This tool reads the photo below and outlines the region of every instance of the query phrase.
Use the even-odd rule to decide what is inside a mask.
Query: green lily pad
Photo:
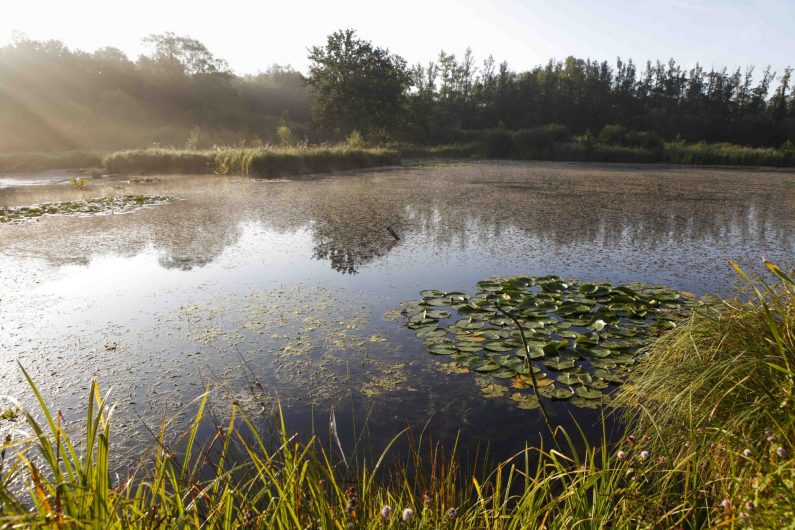
[[[409,328],[413,329],[432,354],[445,356],[458,362],[461,370],[479,371],[486,380],[514,379],[512,384],[518,388],[530,388],[529,369],[538,374],[539,397],[546,399],[569,399],[574,406],[597,407],[610,397],[601,391],[628,380],[639,353],[658,335],[673,327],[702,303],[673,289],[636,282],[620,285],[547,276],[533,277],[514,276],[502,278],[491,278],[478,282],[478,291],[473,295],[457,291],[446,292],[430,289],[421,292],[422,300],[400,304]],[[550,372],[541,376],[540,365]]]
[[[515,402],[517,407],[521,409],[527,410],[531,410],[541,407],[537,397],[532,395],[524,394],[519,392],[515,392],[511,394],[510,399]]]
[[[593,400],[595,399],[599,399],[604,395],[598,390],[592,389],[584,386],[579,386],[574,389],[575,394],[580,397]]]

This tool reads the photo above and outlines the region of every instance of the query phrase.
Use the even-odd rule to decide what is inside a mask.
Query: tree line
[[[91,53],[68,49],[60,40],[38,41],[22,38],[0,49],[0,150],[11,151],[50,149],[105,149],[193,143],[195,147],[208,147],[213,143],[235,144],[260,137],[268,140],[283,120],[302,132],[310,133],[310,97],[303,75],[292,68],[275,65],[256,75],[235,75],[224,60],[216,58],[200,41],[167,33],[146,37],[150,52],[133,61],[117,48],[105,47]]]
[[[290,128],[289,138],[313,142],[339,140],[358,130],[371,142],[398,141],[423,145],[465,142],[480,130],[518,131],[556,124],[576,135],[592,135],[602,141],[623,144],[648,141],[648,137],[689,142],[729,142],[743,145],[776,147],[795,140],[795,91],[790,87],[791,71],[706,69],[698,64],[688,69],[672,60],[641,65],[619,59],[614,63],[569,57],[519,72],[489,57],[479,63],[470,49],[460,57],[442,51],[434,61],[409,66],[403,58],[358,37],[354,30],[339,30],[309,51],[310,64],[307,76],[289,67],[273,66],[258,75],[235,75],[224,60],[216,57],[199,41],[170,33],[146,37],[150,51],[133,61],[116,48],[103,48],[91,53],[70,49],[58,41],[34,41],[23,37],[0,49],[0,150],[115,148],[158,144],[206,147],[214,143],[235,144],[278,141],[277,128]]]

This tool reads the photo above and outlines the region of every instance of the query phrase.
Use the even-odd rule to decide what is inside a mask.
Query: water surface
[[[430,425],[436,437],[450,442],[459,431],[466,442],[487,442],[507,452],[537,438],[543,427],[538,411],[517,410],[508,399],[482,399],[472,374],[446,375],[393,310],[426,288],[473,292],[476,281],[495,275],[554,275],[618,283],[640,280],[698,293],[731,294],[735,279],[729,259],[753,266],[763,257],[786,266],[794,265],[795,173],[775,171],[538,163],[464,163],[451,166],[393,168],[279,181],[209,176],[109,177],[92,180],[84,191],[67,183],[68,174],[1,175],[0,207],[135,194],[170,195],[173,202],[116,215],[50,216],[0,227],[0,391],[31,402],[16,361],[27,367],[51,404],[63,410],[67,421],[80,422],[90,379],[97,378],[119,404],[116,420],[122,442],[132,449],[147,436],[144,424],[156,427],[164,410],[172,414],[184,409],[211,382],[217,385],[213,408],[220,415],[234,400],[253,415],[268,413],[277,397],[285,408],[290,426],[301,433],[325,425],[333,404],[345,443],[365,426],[382,440],[407,424]],[[572,425],[565,404],[551,407],[557,422]],[[578,422],[595,424],[599,413],[578,410]]]

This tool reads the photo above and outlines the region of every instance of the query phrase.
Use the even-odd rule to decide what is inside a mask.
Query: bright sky
[[[37,40],[57,38],[70,47],[90,51],[103,46],[119,47],[133,59],[145,50],[139,41],[147,34],[171,31],[201,40],[215,55],[226,59],[237,73],[255,73],[276,62],[306,71],[307,47],[324,43],[326,35],[340,28],[356,28],[360,36],[403,57],[411,63],[431,61],[441,49],[460,55],[469,45],[479,63],[491,53],[498,62],[506,59],[513,70],[523,70],[546,61],[571,55],[614,62],[616,56],[641,62],[672,57],[689,67],[697,61],[706,66],[737,68],[754,64],[759,71],[768,64],[780,73],[787,65],[795,65],[795,0],[415,0],[383,1],[371,0],[269,1],[139,0],[122,2],[111,0],[5,0],[0,19],[0,45],[9,42],[15,30]]]

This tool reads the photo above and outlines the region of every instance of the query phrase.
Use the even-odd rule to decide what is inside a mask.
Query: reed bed
[[[504,134],[479,141],[465,143],[425,147],[409,145],[398,146],[404,157],[411,158],[455,157],[460,158],[528,160],[615,163],[642,163],[768,167],[795,167],[795,150],[788,148],[777,149],[748,147],[730,144],[691,144],[669,143],[654,149],[577,141],[546,143],[521,141],[520,131],[515,133],[506,130]]]
[[[125,477],[111,476],[112,405],[93,383],[87,404],[85,428],[74,439],[64,430],[61,414],[51,412],[29,378],[40,409],[22,412],[21,426],[3,444],[0,459],[0,528],[96,528],[443,529],[479,529],[490,530],[604,528],[792,528],[795,520],[795,416],[792,411],[795,352],[795,283],[780,268],[767,264],[774,281],[749,278],[738,268],[748,285],[737,297],[712,304],[653,344],[632,383],[621,388],[615,400],[628,423],[628,434],[618,444],[597,443],[578,450],[572,435],[554,426],[551,447],[529,447],[508,460],[489,466],[463,466],[454,449],[446,456],[424,437],[400,432],[378,455],[343,458],[333,445],[325,448],[317,438],[294,436],[278,413],[275,432],[266,436],[234,406],[224,424],[217,423],[210,439],[198,440],[199,426],[207,420],[207,395],[200,397],[192,427],[175,443],[169,443],[169,423],[164,423],[138,468]],[[407,456],[393,459],[389,453],[400,437],[409,437]]]
[[[400,165],[400,154],[396,151],[384,149],[359,149],[340,146],[336,147],[270,147],[243,149],[228,148],[224,149],[195,151],[171,149],[154,149],[122,151],[110,154],[102,162],[110,173],[156,173],[243,175],[266,178],[395,165]]]

